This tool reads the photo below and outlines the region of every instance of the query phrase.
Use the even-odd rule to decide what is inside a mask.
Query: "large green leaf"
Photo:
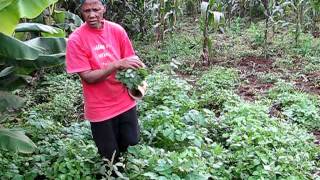
[[[15,32],[41,32],[42,36],[49,37],[65,37],[65,32],[61,29],[54,27],[38,23],[21,23],[17,25],[15,29]]]
[[[21,41],[6,35],[0,32],[0,62],[4,59],[26,60],[34,60],[38,58],[41,52],[38,50],[25,44],[25,43]]]
[[[12,0],[0,0],[0,10],[4,9],[6,7],[12,3],[14,1]]]
[[[11,35],[14,31],[15,26],[18,24],[20,17],[20,16],[17,4],[14,2],[9,5],[1,10],[0,11],[0,17],[1,21],[0,32],[2,32],[8,35]]]
[[[51,26],[46,25],[38,23],[21,23],[17,25],[15,29],[15,32],[45,32],[53,34],[59,33],[57,28],[55,28]]]
[[[6,150],[14,152],[27,153],[32,153],[36,149],[36,145],[25,135],[23,131],[19,130],[15,130],[11,129],[0,128],[0,148]]]
[[[14,67],[12,66],[8,67],[7,67],[0,71],[0,78],[7,76],[13,72]]]
[[[17,69],[13,66],[8,67],[4,66],[2,70],[0,72],[0,112],[6,109],[7,109],[7,107],[15,109],[19,107],[14,106],[17,105],[19,105],[17,97],[12,100],[12,98],[10,98],[9,94],[5,94],[5,97],[2,92],[2,94],[1,95],[1,90],[10,91],[17,89],[16,88],[26,84],[27,82],[26,78],[30,78],[31,77],[20,75],[15,74],[15,69]],[[15,102],[13,103],[9,103],[12,102]],[[5,99],[8,98],[10,99]]]
[[[35,70],[44,67],[49,67],[57,65],[63,64],[64,62],[66,43],[66,38],[37,38],[24,42],[5,35],[0,32],[0,41],[5,43],[0,43],[0,63],[4,63],[8,66],[14,66],[16,73],[20,74],[24,74],[26,75]]]
[[[24,76],[20,75],[13,74],[8,76],[7,76],[3,78],[0,78],[0,90],[8,91],[12,91],[18,88],[27,84],[28,82]],[[1,103],[5,105],[2,106],[6,106],[8,105],[7,103],[5,104],[3,103],[4,101]],[[29,79],[31,78],[30,76]]]
[[[2,25],[0,27],[0,32],[2,32],[8,35],[11,35],[14,31],[15,26],[18,24],[20,18],[29,18],[29,19],[37,17],[45,8],[54,3],[58,1],[59,0],[13,0],[10,4],[8,0],[4,1],[0,3],[2,9],[0,9],[0,17]]]
[[[11,110],[20,108],[23,105],[24,101],[21,97],[17,96],[14,95],[8,92],[2,91],[0,91],[0,112],[3,112],[7,110]]]
[[[31,19],[36,17],[47,7],[52,4],[57,2],[59,0],[18,0],[18,4],[20,15],[23,18],[27,18]]]

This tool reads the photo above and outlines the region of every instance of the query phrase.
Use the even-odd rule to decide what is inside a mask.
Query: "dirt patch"
[[[316,71],[318,72],[315,72],[304,74],[295,80],[295,84],[298,89],[307,92],[312,93],[318,95],[320,95],[320,71]]]
[[[268,59],[261,57],[248,56],[243,58],[237,63],[237,67],[239,67],[241,71],[242,70],[249,70],[257,72],[268,72],[273,69],[273,66],[274,60],[270,59]]]
[[[273,61],[272,59],[268,59],[261,57],[248,56],[243,58],[237,63],[234,64],[236,68],[240,70],[240,76],[242,81],[247,82],[244,84],[239,86],[238,90],[238,94],[246,100],[252,101],[256,99],[257,95],[262,94],[272,87],[274,83],[269,83],[263,82],[259,80],[256,74],[256,72],[263,72],[267,73],[276,71],[276,70],[273,65]]]

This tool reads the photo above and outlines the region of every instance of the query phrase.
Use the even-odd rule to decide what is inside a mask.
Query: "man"
[[[130,146],[138,143],[138,126],[136,108],[136,102],[128,95],[127,88],[121,83],[114,78],[117,71],[129,68],[137,68],[144,67],[144,65],[135,54],[131,43],[124,29],[119,25],[104,19],[103,15],[106,11],[104,4],[104,0],[81,0],[81,12],[84,19],[85,23],[71,34],[68,40],[66,54],[66,68],[68,73],[78,73],[81,78],[83,87],[85,118],[90,121],[93,138],[100,154],[101,155],[111,160],[113,153],[116,152],[116,158],[119,157],[119,152],[123,152]]]

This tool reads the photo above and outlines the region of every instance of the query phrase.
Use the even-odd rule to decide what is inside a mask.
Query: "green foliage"
[[[182,34],[174,34],[169,37],[171,38],[166,38],[159,47],[154,45],[146,45],[141,42],[136,42],[136,47],[139,49],[138,54],[147,66],[151,68],[156,68],[160,65],[166,64],[172,62],[174,59],[182,65],[177,69],[180,71],[184,71],[193,72],[193,70],[186,68],[190,68],[190,64],[195,63],[195,59],[199,56],[199,52],[201,47],[200,44],[200,39],[197,35],[196,37],[188,35]]]
[[[28,102],[32,105],[32,103],[38,103],[30,109],[35,112],[40,113],[41,117],[45,119],[52,119],[65,125],[67,125],[71,122],[77,121],[81,118],[83,110],[82,109],[82,92],[81,85],[79,81],[75,81],[71,75],[67,75],[66,73],[57,75],[53,73],[45,76],[41,83],[39,83],[37,90],[32,94],[34,98],[32,102]],[[64,82],[63,84],[60,82]]]
[[[235,87],[237,82],[239,81],[239,77],[238,72],[234,69],[226,68],[217,66],[208,71],[203,73],[203,75],[196,84],[199,86],[199,90],[202,92],[210,91],[218,89],[228,89],[232,90]]]
[[[50,37],[60,37],[64,38],[65,36],[65,34],[63,30],[58,28],[42,24],[38,23],[19,23],[15,29],[15,32],[19,33],[20,32],[28,32],[39,33],[39,36]]]
[[[261,82],[266,83],[274,83],[279,81],[279,74],[277,73],[257,73],[258,78]]]
[[[117,71],[116,78],[116,79],[124,84],[127,88],[131,90],[136,89],[139,87],[146,78],[148,75],[148,74],[147,70],[143,68],[138,68],[140,69],[128,69],[120,71]]]
[[[211,109],[214,108],[218,112],[222,110],[226,104],[231,103],[231,104],[236,103],[240,100],[238,96],[233,92],[235,87],[239,80],[238,73],[233,69],[226,68],[222,67],[216,67],[204,73],[200,79],[196,82],[197,88],[196,94],[199,97],[200,105]]]
[[[243,19],[239,17],[238,17],[232,22],[232,26],[230,28],[231,32],[235,34],[235,36],[237,36],[241,34],[244,24]]]
[[[249,34],[250,38],[251,36],[251,42],[254,44],[252,45],[262,46],[264,42],[264,36],[263,32],[257,25],[253,24],[252,23],[249,29],[248,28]]]
[[[171,150],[180,151],[185,147],[194,146],[200,147],[204,144],[203,136],[207,131],[203,127],[201,132],[199,129],[195,129],[193,125],[186,124],[182,121],[182,117],[175,113],[167,107],[161,106],[156,109],[150,110],[146,116],[141,118],[143,130],[143,134],[144,138],[147,143],[156,147],[163,148],[167,150]]]
[[[212,144],[209,151],[204,152],[200,149],[195,147],[191,147],[180,152],[168,152],[161,149],[143,145],[132,147],[129,150],[128,161],[129,159],[127,170],[128,168],[129,178],[146,179],[207,179],[212,176],[207,172],[212,171],[213,177],[223,179],[227,177],[224,168],[224,164],[225,150],[220,146],[216,144]],[[205,158],[204,154],[209,155]],[[210,160],[210,163],[207,161]],[[146,157],[146,153],[148,156]]]
[[[83,22],[79,16],[75,14],[70,12],[71,11],[62,11],[54,10],[53,18],[55,22],[55,26],[56,26],[62,29],[66,32],[70,33],[74,31],[77,27],[80,27]]]
[[[313,144],[314,140],[313,136],[297,126],[290,125],[277,119],[271,119],[267,113],[267,107],[243,103],[235,107],[231,107],[226,115],[221,121],[220,127],[227,130],[222,136],[227,139],[227,148],[232,155],[230,158],[230,164],[229,168],[234,178],[252,179],[263,178],[290,178],[307,179],[312,177],[311,172],[315,169],[316,165],[314,160],[319,154],[319,148]]]
[[[89,145],[83,141],[71,139],[72,140],[66,140],[63,142],[61,142],[61,146],[64,146],[59,149],[59,155],[57,159],[53,163],[51,168],[48,168],[46,176],[49,178],[68,179],[68,178],[87,179],[93,179],[92,174],[98,173],[99,167],[101,167],[102,163],[97,155],[97,151],[95,146],[92,141]]]
[[[197,102],[188,94],[192,87],[185,81],[180,79],[174,78],[163,73],[154,73],[147,78],[148,86],[148,92],[144,98],[143,103],[139,104],[139,107],[142,113],[145,114],[147,110],[151,110],[156,108],[161,105],[168,107],[171,109],[173,109],[180,114],[180,115],[189,110],[197,107]]]
[[[36,144],[38,148],[32,155],[19,155],[0,150],[0,170],[1,178],[7,179],[18,178],[27,178],[63,179],[76,177],[79,179],[83,178],[86,179],[95,179],[95,175],[99,174],[100,168],[102,167],[103,163],[101,159],[98,155],[97,150],[92,140],[89,122],[85,122],[73,124],[69,127],[58,126],[54,121],[48,120],[38,119],[35,121],[31,120],[25,126],[26,131],[32,132],[31,135],[33,140],[36,140]]]
[[[273,100],[273,104],[277,105],[278,109],[282,115],[284,119],[288,121],[299,125],[310,130],[320,128],[320,113],[319,100],[317,97],[301,92],[296,91],[293,89],[287,89],[284,87],[280,87],[285,90],[279,90],[279,86],[269,91],[269,97]]]
[[[0,5],[0,19],[2,19],[2,25],[0,28],[0,32],[10,36],[13,32],[21,17],[22,18],[27,18],[31,19],[36,17],[46,8],[50,5],[57,2],[59,0],[40,0],[36,1],[30,0],[3,0]]]
[[[303,56],[319,56],[320,54],[320,47],[319,49],[320,41],[318,40],[314,40],[314,38],[310,35],[306,34],[302,34],[300,35],[299,44],[295,47],[293,48],[294,52]]]
[[[23,98],[19,97],[7,92],[1,91],[0,92],[0,113],[7,111],[12,111],[18,109],[22,107],[24,102]]]

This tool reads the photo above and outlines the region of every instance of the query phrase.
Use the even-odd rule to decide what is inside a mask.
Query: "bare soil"
[[[320,72],[318,71],[316,72],[315,72],[304,74],[300,77],[295,80],[296,86],[299,89],[305,92],[312,93],[310,94],[320,95]]]
[[[237,63],[235,63],[235,68],[237,68],[240,72],[240,76],[242,81],[246,82],[238,87],[238,94],[244,98],[246,100],[252,101],[256,99],[257,95],[262,94],[272,87],[274,83],[269,83],[260,81],[257,76],[256,73],[258,72],[262,72],[267,73],[276,71],[276,70],[273,65],[274,61],[272,59],[268,59],[261,57],[247,56],[249,57],[244,57]]]

